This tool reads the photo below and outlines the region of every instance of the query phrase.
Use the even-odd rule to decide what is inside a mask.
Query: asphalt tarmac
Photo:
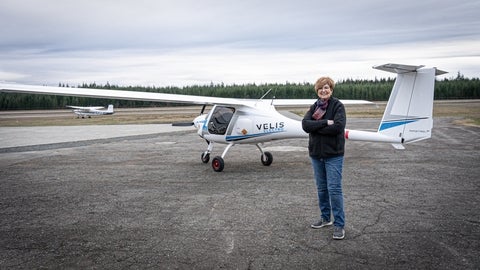
[[[406,150],[396,150],[387,144],[347,142],[343,180],[346,217],[346,238],[340,241],[332,239],[332,227],[313,230],[309,226],[319,215],[313,177],[306,147],[307,139],[278,141],[265,145],[273,155],[273,164],[267,168],[261,164],[259,150],[254,146],[234,146],[227,154],[223,173],[214,172],[209,164],[203,164],[199,157],[208,145],[189,128],[173,131],[160,125],[137,126],[138,133],[121,134],[122,126],[108,126],[111,136],[81,140],[69,139],[64,127],[49,127],[48,139],[58,138],[52,141],[30,141],[24,130],[0,128],[2,139],[0,154],[0,269],[476,269],[480,268],[480,128],[456,125],[451,118],[436,118],[432,139],[407,146]],[[349,119],[348,128],[375,128],[379,119]],[[81,134],[89,133],[90,126],[76,127]],[[23,143],[5,144],[23,135]],[[221,154],[224,146],[216,145],[213,155]],[[153,132],[141,133],[145,128]]]

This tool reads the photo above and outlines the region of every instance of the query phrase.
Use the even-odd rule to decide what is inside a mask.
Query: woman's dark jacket
[[[302,121],[302,127],[305,132],[309,133],[309,145],[308,147],[310,156],[316,158],[326,158],[340,156],[344,155],[345,138],[346,114],[344,106],[337,98],[331,97],[325,113],[321,119],[317,120],[313,119],[312,116],[316,108],[316,103],[311,106],[309,110],[305,115]],[[327,120],[333,120],[334,124],[329,126],[328,127]]]

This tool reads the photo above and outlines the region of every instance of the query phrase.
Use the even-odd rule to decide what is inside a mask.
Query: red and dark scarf
[[[316,103],[316,105],[314,113],[312,114],[312,118],[316,120],[317,120],[321,119],[324,115],[326,111],[327,105],[328,107],[328,102],[329,100],[324,101],[320,99],[318,99]]]

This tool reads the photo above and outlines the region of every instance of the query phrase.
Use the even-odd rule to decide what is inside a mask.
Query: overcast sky
[[[0,0],[0,81],[55,85],[60,82],[72,85],[88,83],[153,86],[181,86],[197,84],[222,83],[228,84],[259,83],[312,82],[319,76],[327,75],[337,80],[348,79],[371,79],[394,75],[370,68],[375,65],[394,63],[434,66],[450,73],[441,77],[455,77],[459,71],[467,77],[480,77],[480,1],[412,0],[393,1],[371,0],[354,1],[296,0],[291,1],[273,0],[244,1],[212,0]]]

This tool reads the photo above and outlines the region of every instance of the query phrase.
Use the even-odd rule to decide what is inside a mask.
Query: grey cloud
[[[178,46],[203,46],[215,44],[251,44],[266,47],[270,46],[300,48],[307,46],[322,47],[323,42],[332,46],[348,46],[365,45],[389,42],[405,42],[430,38],[443,38],[478,35],[474,29],[479,27],[479,20],[475,18],[474,10],[479,10],[480,4],[473,2],[456,3],[449,1],[404,1],[400,2],[366,1],[344,4],[336,2],[310,1],[180,1],[173,4],[160,1],[14,1],[7,0],[0,3],[0,22],[2,26],[0,33],[4,38],[0,41],[1,47],[13,47],[24,46],[32,48],[45,47],[58,49],[103,48],[174,48]],[[348,36],[354,37],[348,42]]]
[[[427,43],[434,44],[455,41],[462,45],[466,41],[480,41],[480,22],[476,13],[480,8],[480,2],[471,0],[462,2],[423,0],[407,0],[399,2],[389,2],[374,0],[352,2],[300,0],[293,1],[253,0],[233,1],[211,0],[196,1],[192,0],[161,1],[151,0],[130,1],[126,0],[81,1],[71,0],[2,0],[0,6],[0,78],[28,78],[32,81],[43,80],[42,76],[59,76],[77,81],[82,76],[94,76],[101,73],[107,81],[109,76],[120,78],[124,75],[113,75],[119,62],[112,63],[109,57],[141,67],[145,62],[137,63],[138,57],[158,57],[158,61],[145,67],[151,74],[148,81],[154,81],[155,70],[166,72],[168,66],[178,62],[169,56],[179,57],[188,63],[190,54],[194,55],[195,67],[208,68],[223,63],[232,68],[243,65],[241,57],[230,58],[231,54],[244,55],[247,60],[253,52],[260,61],[251,61],[256,65],[261,65],[289,53],[288,64],[295,62],[296,53],[301,54],[297,62],[305,63],[292,71],[281,65],[282,71],[268,71],[272,74],[277,72],[283,75],[316,67],[318,60],[308,58],[331,56],[330,61],[351,61],[365,65],[368,59],[391,58],[392,48],[401,45],[410,50],[407,54],[422,55],[414,50],[426,50],[417,46]],[[204,81],[222,79],[220,71],[197,73],[178,64],[179,77],[196,77],[205,76]],[[241,69],[229,71],[232,77],[241,77]],[[264,70],[275,68],[279,65],[265,64]],[[136,70],[124,67],[124,74]],[[197,54],[203,53],[208,57],[199,59]],[[437,54],[436,59],[452,56]],[[135,81],[141,81],[141,75],[135,75]],[[77,75],[61,73],[70,70]],[[387,48],[390,54],[380,53]],[[479,50],[470,50],[474,56]],[[82,59],[89,59],[91,63],[87,63]],[[92,72],[85,72],[91,66]],[[256,74],[248,73],[247,78]]]

